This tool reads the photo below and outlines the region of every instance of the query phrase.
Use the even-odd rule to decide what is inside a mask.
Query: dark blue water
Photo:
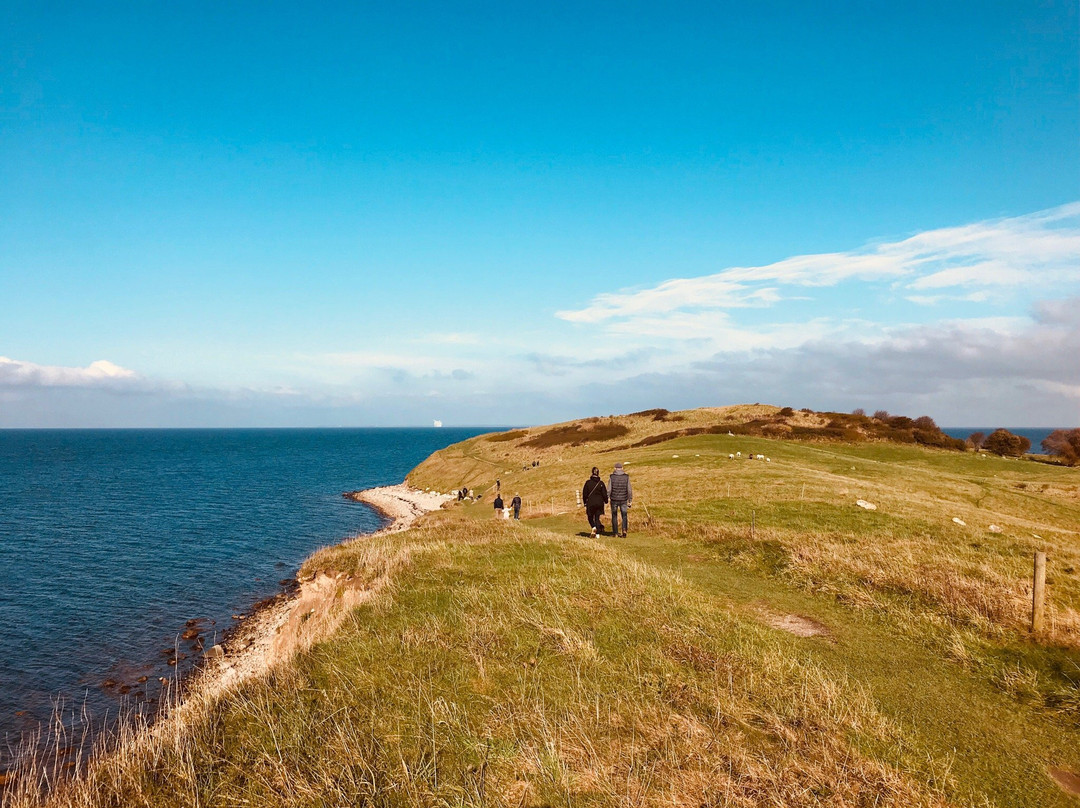
[[[318,547],[379,527],[382,519],[367,506],[342,499],[343,491],[401,482],[408,471],[433,451],[487,429],[431,429],[221,430],[0,430],[0,730],[0,742],[13,739],[51,715],[54,698],[61,696],[99,716],[116,709],[120,684],[132,688],[125,699],[151,698],[159,676],[173,675],[162,652],[175,643],[187,620],[199,619],[208,645],[259,599],[281,592],[280,580],[292,577],[302,560]],[[110,677],[118,686],[102,687]]]
[[[1004,428],[1016,435],[1028,438],[1031,442],[1030,454],[1045,454],[1040,443],[1057,429],[1066,429],[1066,427],[1034,428],[988,427],[945,427],[941,430],[951,437],[958,438],[966,440],[973,432],[981,432],[988,436],[998,428]]]

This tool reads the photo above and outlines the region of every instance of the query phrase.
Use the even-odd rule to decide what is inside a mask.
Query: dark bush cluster
[[[1080,465],[1080,428],[1062,429],[1053,431],[1040,445],[1047,454],[1058,456],[1068,466]]]
[[[982,448],[989,452],[1003,456],[1020,457],[1030,449],[1031,443],[1029,439],[1014,434],[1004,429],[997,429],[983,440]]]
[[[523,430],[513,430],[495,434],[488,437],[487,440],[491,442],[504,442],[518,439],[524,436],[527,433]]]
[[[850,413],[816,413],[807,409],[799,410],[821,416],[828,419],[824,426],[808,426],[791,424],[784,419],[795,412],[792,408],[785,407],[772,416],[752,419],[740,424],[723,424],[706,427],[685,428],[646,437],[629,446],[619,447],[610,451],[656,445],[676,438],[702,434],[728,434],[811,440],[838,441],[853,443],[871,440],[881,440],[909,444],[915,443],[926,446],[958,451],[965,451],[966,441],[951,437],[942,432],[931,417],[924,416],[914,419],[903,416],[892,416],[884,411],[878,411],[872,419],[861,410]],[[653,414],[666,411],[648,410],[633,415],[657,417]]]
[[[967,444],[965,440],[948,436],[935,427],[934,430],[915,428],[911,433],[912,440],[916,443],[927,446],[963,451],[967,448]]]
[[[579,445],[584,443],[601,441],[620,437],[628,433],[629,429],[624,425],[612,422],[601,422],[597,419],[590,419],[585,422],[552,429],[537,435],[522,443],[522,447],[537,448],[544,448],[561,445]]]
[[[801,438],[812,439],[816,438],[821,439],[851,442],[865,441],[866,437],[863,433],[856,429],[840,425],[831,422],[826,427],[792,427],[791,436]]]
[[[662,422],[672,422],[685,420],[683,416],[671,413],[669,410],[662,408],[656,408],[630,413],[627,417],[651,417],[653,421]]]

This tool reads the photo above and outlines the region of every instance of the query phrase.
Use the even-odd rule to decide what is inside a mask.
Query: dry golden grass
[[[76,779],[44,797],[31,775],[6,792],[3,806],[299,805],[652,806],[1015,806],[1071,804],[1047,771],[1080,769],[1080,575],[1080,477],[1074,469],[883,444],[847,446],[704,434],[631,450],[618,448],[678,428],[713,428],[774,416],[778,408],[755,405],[662,415],[650,412],[601,420],[626,427],[627,434],[581,445],[527,446],[537,435],[581,433],[589,424],[534,428],[504,439],[476,438],[434,454],[410,475],[412,485],[438,490],[503,488],[526,499],[522,524],[494,521],[488,500],[430,514],[413,530],[323,549],[306,562],[300,575],[320,582],[327,599],[297,626],[271,674],[193,701],[153,728],[129,726],[117,747],[98,756]],[[625,461],[636,490],[629,540],[583,538],[584,521],[573,500],[590,468]],[[1026,634],[1031,552],[1038,547],[1051,553],[1050,626],[1037,645]],[[824,633],[797,638],[773,627],[798,614]],[[793,413],[800,424],[822,426],[818,414]],[[873,513],[854,507],[858,497],[879,505]],[[750,452],[770,455],[770,462],[745,460]]]
[[[182,717],[127,736],[119,751],[101,756],[83,777],[53,793],[43,804],[81,806],[228,805],[716,805],[945,806],[939,787],[864,753],[859,743],[897,744],[898,729],[880,714],[861,686],[787,654],[756,624],[727,616],[675,578],[595,544],[541,532],[524,545],[512,526],[457,523],[403,534],[377,548],[354,548],[357,569],[379,569],[392,557],[398,584],[338,634],[218,701],[192,704]],[[10,799],[11,806],[37,804],[28,794]]]

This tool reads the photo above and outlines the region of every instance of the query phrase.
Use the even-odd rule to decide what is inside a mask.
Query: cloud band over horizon
[[[106,359],[75,368],[0,357],[0,426],[106,425],[124,417],[118,394],[141,392],[137,413],[142,425],[263,422],[289,424],[386,423],[529,423],[660,406],[674,408],[759,401],[846,411],[858,406],[931,415],[942,423],[1007,423],[1014,426],[1078,425],[1080,413],[1080,201],[1030,214],[932,230],[847,251],[793,256],[759,267],[732,266],[708,275],[670,278],[643,288],[595,294],[585,305],[544,314],[522,306],[520,332],[492,333],[478,320],[459,331],[432,333],[381,345],[341,345],[334,351],[270,357],[257,385],[209,385],[198,379],[158,379],[150,367],[135,371]]]

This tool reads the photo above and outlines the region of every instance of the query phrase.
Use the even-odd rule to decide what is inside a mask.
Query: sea
[[[1021,428],[1003,427],[1012,433],[1025,438],[1031,441],[1030,454],[1045,454],[1041,442],[1057,429],[1066,427],[1032,428]],[[972,433],[981,432],[987,436],[1000,427],[943,427],[942,431],[949,436],[966,440]]]
[[[342,492],[402,482],[407,473],[432,452],[491,428],[406,429],[0,430],[0,729],[0,756],[59,714],[62,721],[105,723],[121,710],[155,703],[165,685],[194,664],[199,655],[182,634],[194,626],[208,648],[261,600],[284,591],[303,560],[316,549],[380,527],[385,520],[368,506],[342,498]]]

